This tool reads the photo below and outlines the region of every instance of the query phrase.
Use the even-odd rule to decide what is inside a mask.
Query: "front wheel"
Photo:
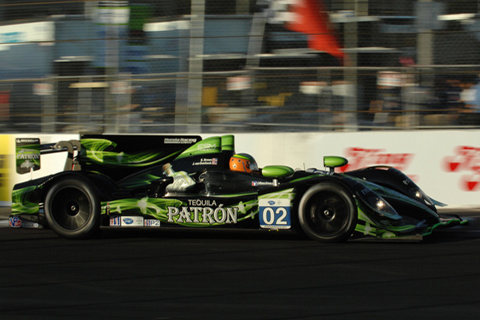
[[[299,205],[299,220],[302,230],[313,240],[324,242],[342,242],[347,240],[352,234],[356,226],[357,218],[357,212],[355,202],[349,192],[344,188],[336,183],[326,182],[312,186],[303,196]]]
[[[48,192],[45,201],[45,215],[50,228],[59,235],[66,238],[77,239],[86,238],[90,236],[99,229],[100,219],[100,203],[97,193],[91,184],[87,180],[79,179],[67,178],[56,183]]]

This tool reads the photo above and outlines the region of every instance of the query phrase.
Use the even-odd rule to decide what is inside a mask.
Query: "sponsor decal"
[[[22,226],[22,220],[19,218],[15,216],[11,217],[9,217],[9,226],[11,227],[18,228]]]
[[[443,163],[443,170],[450,173],[455,173],[466,172],[460,179],[460,186],[463,191],[476,191],[480,190],[480,149],[472,146],[457,146],[452,155],[444,156]]]
[[[188,207],[168,207],[168,211],[167,215],[168,219],[167,221],[173,223],[184,223],[215,224],[236,224],[238,220],[238,207],[228,207],[224,208],[222,204],[217,205],[215,200],[192,199],[188,201]]]
[[[42,228],[42,227],[39,223],[27,221],[22,221],[22,228]]]
[[[110,220],[110,224],[108,225],[113,226],[121,226],[121,218],[119,217],[111,217]]]
[[[16,169],[17,173],[22,174],[28,173],[32,171],[40,170],[40,138],[16,138]]]
[[[164,144],[193,144],[197,142],[197,139],[195,138],[165,138],[164,140]]]
[[[144,222],[144,226],[147,227],[160,227],[160,221],[155,219],[145,219]]]
[[[217,149],[217,145],[214,143],[215,144],[207,143],[200,143],[202,144],[198,144],[197,149],[200,150],[213,150]]]
[[[341,172],[359,169],[364,167],[376,165],[388,165],[396,168],[403,172],[411,162],[415,154],[407,153],[389,153],[382,149],[371,149],[356,147],[350,148],[346,149],[345,153],[349,163],[344,166],[339,168]]]
[[[192,165],[195,166],[215,165],[218,165],[218,158],[202,158],[197,162],[193,162]]]
[[[16,141],[17,144],[22,144],[24,143],[29,145],[32,144],[39,144],[39,138],[17,138]]]
[[[122,215],[121,220],[121,226],[124,227],[137,227],[142,226],[144,225],[144,221],[143,217],[137,216],[129,216],[123,217]]]
[[[253,187],[264,186],[271,186],[275,184],[273,182],[265,181],[252,181],[252,185]]]

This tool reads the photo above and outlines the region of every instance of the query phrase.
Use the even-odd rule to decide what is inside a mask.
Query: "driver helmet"
[[[236,154],[231,157],[229,162],[230,170],[233,171],[251,173],[259,172],[259,169],[257,164],[255,160],[251,155],[241,153],[243,154]]]

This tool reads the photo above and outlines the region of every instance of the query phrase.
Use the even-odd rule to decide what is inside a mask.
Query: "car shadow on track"
[[[222,229],[201,229],[167,228],[158,229],[132,228],[103,228],[95,237],[97,239],[144,238],[157,238],[180,239],[241,239],[264,240],[308,240],[305,236],[294,231],[282,232],[270,232],[266,230],[242,230],[234,229],[230,230]]]

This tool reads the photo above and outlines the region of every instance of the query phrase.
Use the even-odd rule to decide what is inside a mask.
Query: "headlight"
[[[377,195],[372,191],[372,192],[368,194],[365,198],[367,205],[381,218],[388,218],[394,220],[400,220],[401,218],[392,206],[385,200],[381,196]]]
[[[388,204],[382,200],[377,200],[377,210],[382,211],[384,211],[386,207],[387,209]]]
[[[433,202],[421,189],[415,189],[417,188],[409,190],[411,191],[409,192],[414,195],[415,198],[426,205],[430,207],[434,207],[434,203]]]
[[[375,216],[378,221],[383,221],[387,220],[391,222],[394,221],[399,221],[403,219],[388,202],[381,196],[375,192],[368,186],[369,182],[367,181],[362,181],[361,183],[357,180],[349,180],[349,181],[361,203],[368,207],[369,211]]]

